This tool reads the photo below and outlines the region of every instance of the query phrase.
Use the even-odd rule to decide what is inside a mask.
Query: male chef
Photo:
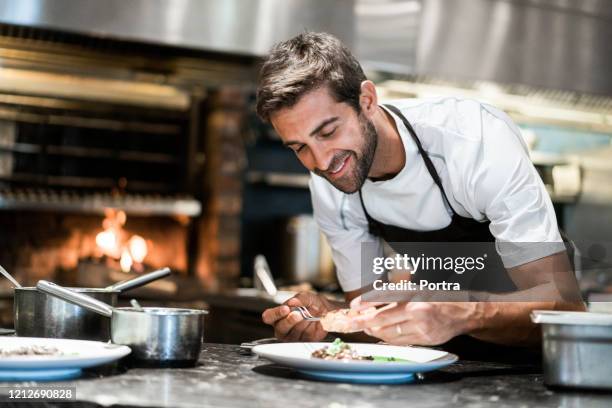
[[[519,130],[506,114],[486,104],[454,97],[429,100],[412,99],[380,104],[374,84],[367,79],[359,63],[338,39],[328,34],[308,32],[274,46],[262,67],[257,92],[257,114],[271,124],[284,143],[311,173],[310,187],[315,219],[331,245],[338,278],[348,303],[333,302],[317,294],[301,293],[280,306],[263,312],[263,322],[273,326],[277,338],[288,341],[320,341],[328,334],[318,322],[307,322],[289,307],[304,306],[314,315],[322,316],[328,311],[344,307],[362,308],[361,243],[372,242],[381,254],[384,242],[454,242],[458,241],[551,243],[535,252],[525,247],[506,256],[500,255],[507,274],[518,287],[537,283],[546,272],[571,271],[571,265],[557,225],[552,203],[540,178],[530,160]],[[391,344],[437,345],[464,334],[486,342],[506,345],[529,345],[540,340],[537,328],[530,322],[529,313],[535,309],[583,310],[582,301],[505,302],[503,297],[497,301],[433,302],[397,302],[379,313],[356,319],[355,328]]]

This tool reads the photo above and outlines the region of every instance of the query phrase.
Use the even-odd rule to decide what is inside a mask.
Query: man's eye
[[[324,137],[328,137],[332,135],[336,130],[338,128],[335,128],[333,129],[329,132],[325,133],[321,133],[321,136]]]

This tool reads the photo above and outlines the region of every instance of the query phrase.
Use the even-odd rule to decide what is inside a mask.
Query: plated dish
[[[282,343],[258,345],[253,348],[254,353],[275,363],[301,371],[312,370],[336,373],[360,373],[372,375],[378,373],[391,373],[402,374],[431,371],[447,366],[458,360],[457,356],[443,351],[428,348],[359,343],[344,343],[351,349],[350,356],[368,356],[372,358],[348,358],[342,359],[313,357],[313,353],[323,355],[323,349],[328,350],[334,343]],[[346,348],[336,343],[343,353],[346,353]]]
[[[30,345],[16,348],[0,348],[0,358],[4,357],[19,356],[38,356],[45,355],[43,356],[63,355],[63,352],[58,349],[57,348],[43,345]]]
[[[328,346],[316,350],[312,352],[311,357],[327,360],[372,361],[392,363],[395,362],[409,362],[409,360],[393,357],[366,355],[361,355],[354,350],[348,343],[343,342],[340,338],[336,338],[335,341]]]
[[[31,338],[25,337],[0,337],[0,370],[14,369],[31,370],[68,368],[73,369],[89,367],[110,363],[127,355],[131,352],[130,348],[102,342],[66,339]]]

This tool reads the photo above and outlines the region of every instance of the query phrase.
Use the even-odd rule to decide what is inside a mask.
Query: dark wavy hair
[[[359,99],[361,83],[367,79],[359,63],[345,45],[337,38],[327,33],[306,32],[298,35],[291,39],[277,44],[272,49],[261,67],[258,84],[256,109],[259,116],[264,122],[269,122],[272,114],[281,109],[293,106],[305,93],[328,85],[331,95],[339,102],[346,102],[359,113]]]

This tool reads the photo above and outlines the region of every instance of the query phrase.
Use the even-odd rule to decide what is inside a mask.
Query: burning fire
[[[121,255],[120,261],[120,265],[123,272],[129,272],[133,263],[132,257],[130,255],[129,251],[125,248],[124,248]]]
[[[144,260],[148,252],[147,244],[144,238],[138,235],[133,235],[127,240],[125,231],[123,228],[127,219],[125,212],[112,209],[107,209],[105,212],[105,218],[102,225],[104,230],[96,235],[96,243],[104,255],[114,259],[118,259],[122,271],[129,272],[134,264],[141,264]]]
[[[147,245],[145,239],[138,235],[133,235],[130,239],[128,243],[129,253],[134,261],[138,263],[142,263],[147,254]]]

